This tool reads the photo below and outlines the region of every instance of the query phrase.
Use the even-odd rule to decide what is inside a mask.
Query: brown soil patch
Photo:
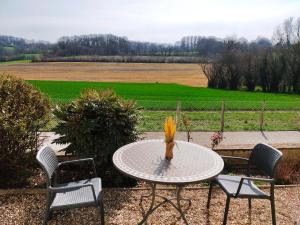
[[[27,80],[52,80],[75,81],[87,81],[110,82],[133,82],[152,83],[156,82],[163,83],[177,83],[192,86],[203,87],[207,87],[207,79],[203,73],[200,65],[196,64],[172,64],[150,63],[108,63],[86,62],[47,62],[45,63],[35,63],[13,64],[6,64],[0,65],[0,73],[4,72],[16,75]]]

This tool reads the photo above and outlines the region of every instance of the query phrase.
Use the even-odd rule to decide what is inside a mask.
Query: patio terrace
[[[0,193],[0,218],[1,224],[41,224],[43,218],[46,199],[46,194],[42,191],[36,190],[35,193],[28,193],[8,194]],[[142,218],[139,205],[139,197],[147,192],[145,189],[105,189],[104,196],[105,214],[106,224],[123,225],[128,225],[137,224]],[[222,223],[225,204],[225,195],[219,188],[214,189],[211,204],[210,210],[206,210],[207,192],[207,188],[195,188],[191,187],[184,190],[183,195],[184,196],[192,199],[192,207],[186,212],[186,216],[190,224],[218,225]],[[269,200],[253,200],[252,208],[250,212],[248,208],[248,203],[246,199],[233,199],[231,203],[228,218],[228,224],[266,225],[271,224],[271,212]],[[276,211],[277,224],[281,224],[294,225],[299,224],[300,216],[300,186],[292,187],[278,187],[275,189]],[[48,223],[53,225],[56,224],[100,224],[96,208],[83,208],[56,212],[53,215],[53,219]],[[148,219],[148,224],[156,225],[161,224],[184,224],[177,211],[172,207],[166,204],[165,206],[157,209]],[[158,192],[163,195],[172,194],[171,191],[161,190]]]

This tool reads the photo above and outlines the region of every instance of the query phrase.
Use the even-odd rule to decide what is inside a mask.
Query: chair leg
[[[270,201],[271,203],[272,218],[272,225],[276,225],[276,219],[275,208],[275,204],[274,197],[271,197]]]
[[[104,210],[103,197],[101,197],[100,200],[99,204],[100,210],[100,217],[101,225],[104,225],[105,224],[104,215]]]
[[[275,204],[274,189],[274,183],[272,183],[270,189],[270,198],[271,206],[272,220],[272,224],[275,225],[276,225],[276,219],[275,208]]]
[[[50,210],[50,209],[47,205],[47,207],[44,218],[43,225],[47,225],[47,224],[51,217],[52,213]]]
[[[224,214],[223,225],[226,225],[227,223],[227,219],[229,208],[230,201],[230,197],[228,195],[226,201],[225,213]]]
[[[250,210],[251,208],[251,198],[248,198],[248,206]]]
[[[210,181],[209,184],[208,201],[207,202],[207,210],[210,206],[210,202],[212,193],[213,181]]]
[[[47,199],[46,210],[43,223],[45,225],[47,225],[48,221],[51,219],[52,215],[52,211],[50,209],[51,202],[53,197],[50,192],[49,194],[48,192]]]

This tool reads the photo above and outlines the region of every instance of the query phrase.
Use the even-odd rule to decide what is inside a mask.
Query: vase
[[[166,143],[166,148],[165,157],[167,160],[171,160],[173,157],[173,148],[175,144],[174,140],[173,142],[170,142]]]

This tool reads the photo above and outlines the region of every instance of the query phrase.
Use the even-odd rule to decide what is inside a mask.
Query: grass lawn
[[[28,81],[52,98],[53,103],[67,103],[76,98],[80,95],[80,91],[89,88],[104,89],[109,88],[113,88],[118,94],[126,99],[135,99],[144,108],[143,119],[140,123],[141,130],[146,131],[162,131],[162,125],[166,117],[175,113],[177,101],[181,100],[181,109],[193,120],[192,131],[215,131],[220,129],[220,109],[222,100],[226,101],[225,104],[226,110],[236,110],[234,111],[225,111],[225,131],[259,130],[260,112],[262,101],[266,100],[266,111],[264,115],[265,124],[264,130],[299,130],[300,110],[300,95],[276,94],[241,91],[232,91],[204,88],[199,88],[173,84],[166,84],[144,83],[140,84],[134,83],[108,83],[86,82],[46,81],[35,81]],[[51,130],[57,123],[54,119],[45,130]],[[185,129],[181,126],[180,131]],[[243,110],[253,110],[251,111],[241,111]],[[272,110],[281,110],[279,111],[270,111]]]
[[[270,131],[283,130],[300,130],[300,123],[299,125],[300,118],[300,112],[277,111],[275,112],[269,111],[264,113],[264,117],[265,121],[264,130]],[[241,131],[250,130],[248,131],[260,130],[260,116],[259,112],[238,112],[225,112],[225,122],[224,127],[225,131]],[[192,121],[192,131],[215,131],[220,130],[220,112],[194,111],[195,112],[186,111],[185,113]],[[140,121],[139,126],[140,130],[145,131],[163,131],[163,125],[166,118],[171,115],[175,116],[175,111],[144,111],[142,114],[143,119]],[[45,129],[45,131],[51,131],[52,128],[56,126],[57,120],[53,119],[48,125]],[[179,130],[181,131],[185,131],[184,125],[180,125]]]
[[[233,131],[256,130],[260,130],[260,126],[259,122],[260,114],[257,112],[226,112],[224,120],[225,120],[224,127],[225,131]],[[265,120],[264,130],[272,131],[279,130],[299,130],[300,112],[269,112],[265,112],[264,118]],[[216,131],[220,129],[220,112],[201,112],[184,112],[192,121],[192,131]],[[146,111],[142,114],[144,118],[140,124],[140,128],[144,131],[163,131],[162,127],[166,117],[170,115],[175,115],[175,112],[159,111]],[[178,129],[182,131],[186,131],[182,125]]]
[[[266,101],[266,109],[291,110],[300,109],[300,95],[288,94],[277,94],[256,92],[238,91],[233,91],[195,87],[173,84],[147,83],[123,83],[91,82],[50,81],[33,80],[28,81],[43,92],[50,96],[54,103],[67,103],[79,96],[82,90],[90,88],[102,89],[111,88],[115,90],[117,94],[127,99],[134,99],[147,110],[172,110],[176,109],[176,102],[181,101],[183,111],[184,110],[220,110],[222,100],[226,101],[225,105],[226,109],[237,110],[245,110],[260,109],[261,107],[262,101]]]

